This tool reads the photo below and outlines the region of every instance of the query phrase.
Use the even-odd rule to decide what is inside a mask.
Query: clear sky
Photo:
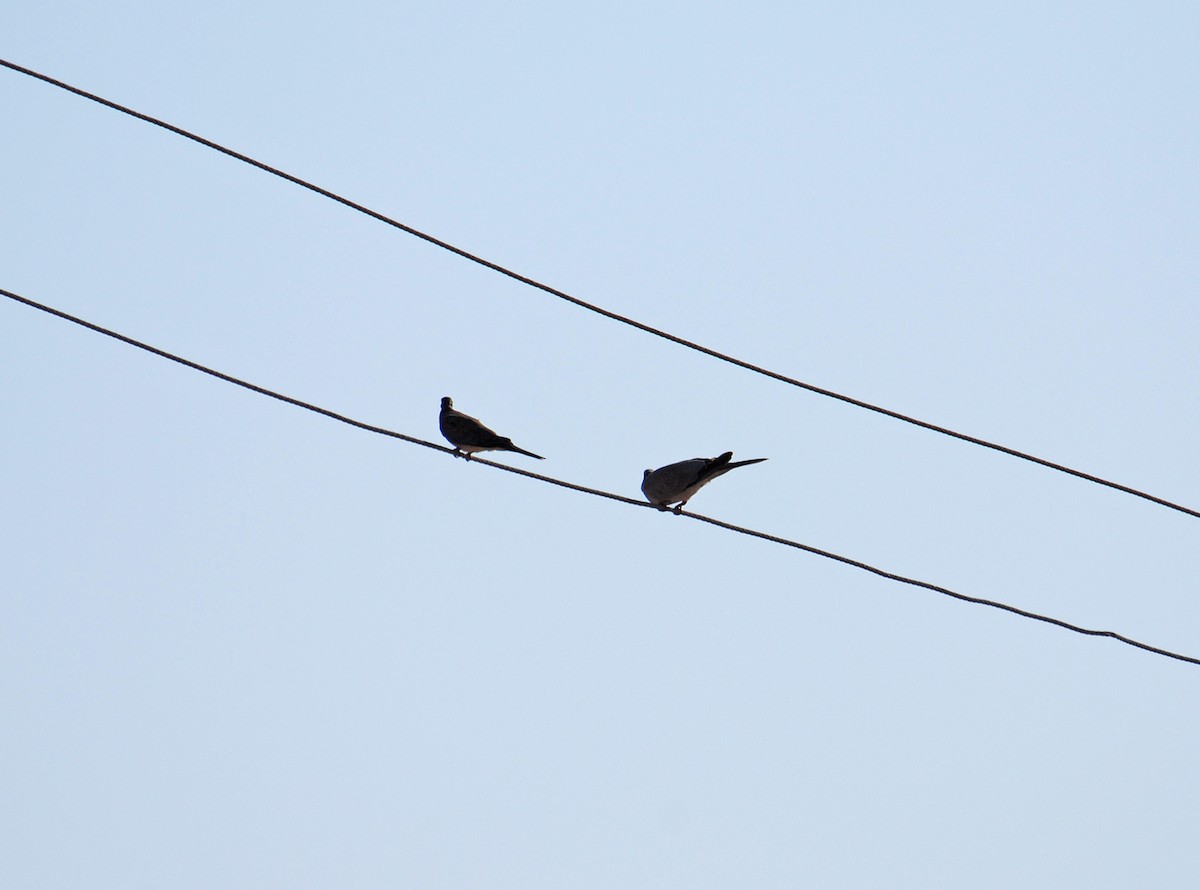
[[[507,887],[1193,888],[1200,869],[1200,668],[891,582],[826,560],[666,514],[586,497],[370,434],[223,383],[0,299],[0,714],[0,886],[19,888]],[[0,6],[0,55],[199,133],[582,298],[798,378],[1199,507],[1200,10],[1195,3],[397,4],[47,2]],[[207,365],[373,424],[434,440],[442,395],[539,455],[498,460],[636,497],[643,469],[695,456],[769,457],[712,483],[690,508],[965,592],[1200,656],[1200,520],[747,373],[572,307],[210,150],[8,70],[0,70],[0,285]]]

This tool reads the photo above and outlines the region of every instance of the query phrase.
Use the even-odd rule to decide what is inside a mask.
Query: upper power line
[[[772,379],[943,435],[998,452],[1143,499],[1199,519],[1200,511],[1162,497],[1013,448],[973,436],[812,384],[721,352],[586,301],[481,257],[305,180],[174,125],[7,60],[0,59],[0,65],[52,85],[171,132],[288,181],[473,262],[527,285],[605,317],[714,358]]]
[[[910,578],[875,567],[860,561],[775,535],[736,525],[689,511],[679,514],[733,532],[754,537],[842,563],[893,581],[936,592],[964,602],[987,606],[1088,636],[1106,637],[1157,655],[1200,666],[1200,659],[1147,644],[1113,631],[1091,629],[997,601],[967,595],[942,586]],[[12,300],[224,381],[358,428],[456,456],[458,451],[422,439],[369,424],[220,372],[60,310],[0,288],[0,294]],[[578,492],[617,501],[640,508],[659,509],[648,502],[554,478],[549,476],[475,457],[472,462]]]

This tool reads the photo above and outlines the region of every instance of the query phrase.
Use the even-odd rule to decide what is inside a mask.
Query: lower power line
[[[853,559],[798,542],[691,512],[678,514],[733,532],[757,538],[845,564],[890,580],[939,593],[961,601],[990,607],[1088,636],[1109,638],[1154,654],[1200,666],[1200,659],[1153,646],[1112,631],[1090,629],[1003,603],[960,593],[945,587],[896,574]],[[0,288],[0,294],[12,300],[226,382],[366,431],[398,439],[457,457],[456,450],[415,437],[363,422],[220,372],[60,310]],[[578,492],[617,501],[640,508],[658,509],[647,502],[554,478],[549,476],[475,457],[472,462]]]

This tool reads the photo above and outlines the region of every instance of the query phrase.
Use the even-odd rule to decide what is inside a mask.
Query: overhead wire
[[[1113,631],[1091,629],[997,601],[967,595],[942,586],[896,574],[860,561],[806,544],[692,512],[672,511],[680,515],[730,531],[802,551],[874,574],[885,579],[942,594],[960,601],[990,607],[1087,636],[1105,637],[1154,654],[1194,665],[1200,665],[1200,659],[1148,644]],[[0,294],[14,301],[226,382],[360,429],[393,438],[458,457],[458,453],[453,449],[412,436],[360,421],[342,414],[274,391],[213,369],[48,305],[0,288]],[[471,462],[570,490],[642,508],[659,509],[648,502],[476,457]]]
[[[168,131],[290,182],[491,270],[604,317],[716,359],[777,381],[936,433],[1013,457],[1148,501],[1200,519],[1200,511],[1171,500],[1007,446],[967,434],[810,383],[727,354],[586,301],[493,262],[303,179],[167,122],[44,74],[1,58],[0,65]]]

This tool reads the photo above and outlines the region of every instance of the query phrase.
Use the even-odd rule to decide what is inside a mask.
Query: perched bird
[[[510,439],[497,434],[477,419],[455,410],[451,397],[442,397],[439,424],[443,436],[455,446],[456,453],[460,453],[469,461],[471,453],[482,451],[497,450],[515,452],[538,459],[544,459],[543,457],[515,446]]]
[[[731,463],[732,452],[726,452],[714,458],[696,458],[672,464],[653,470],[645,470],[641,489],[648,500],[661,510],[667,510],[671,504],[678,503],[673,512],[680,513],[682,508],[699,489],[714,479],[735,468],[765,461],[766,457]]]

